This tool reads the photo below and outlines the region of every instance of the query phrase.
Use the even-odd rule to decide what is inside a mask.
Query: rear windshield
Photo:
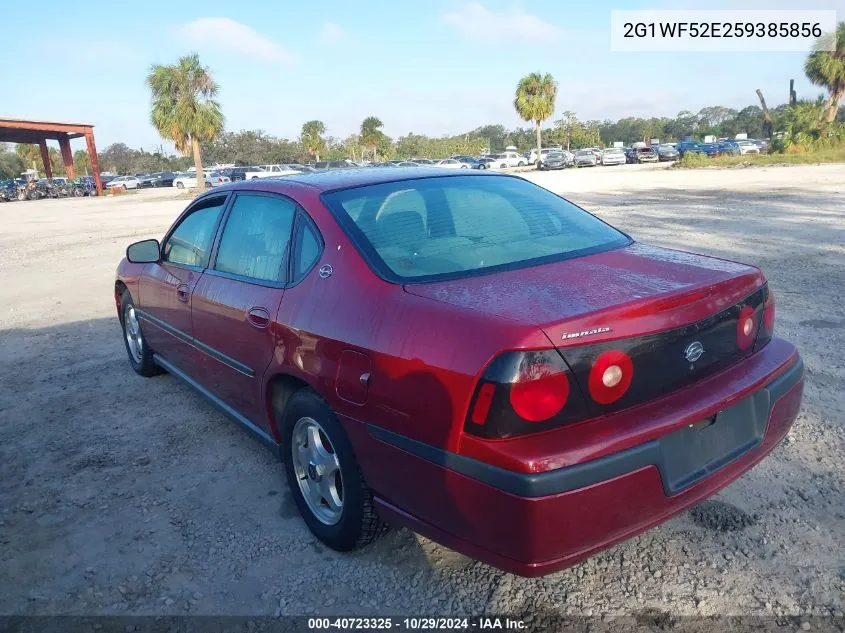
[[[382,277],[395,281],[429,281],[467,276],[478,272],[534,265],[623,246],[630,242],[629,238],[592,215],[545,189],[519,178],[481,175],[413,179],[324,193],[324,200],[349,232],[371,264]]]

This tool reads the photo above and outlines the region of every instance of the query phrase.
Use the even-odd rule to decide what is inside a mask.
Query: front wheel
[[[523,167],[527,165],[526,164],[524,161],[519,161],[517,166],[519,167]]]
[[[285,455],[285,470],[289,486],[295,502],[306,524],[313,534],[327,546],[338,551],[347,551],[366,545],[386,530],[386,526],[376,514],[371,493],[366,484],[350,443],[342,427],[328,405],[315,393],[306,388],[293,395],[286,406],[281,420]]]
[[[209,182],[205,182],[205,187],[206,189],[210,189],[212,186],[213,185]]]
[[[124,342],[132,369],[141,376],[150,377],[159,372],[154,362],[152,351],[147,344],[141,329],[137,311],[129,291],[125,290],[121,299],[121,318]]]
[[[184,185],[183,182],[180,181],[176,183],[176,187],[179,189],[184,189]]]

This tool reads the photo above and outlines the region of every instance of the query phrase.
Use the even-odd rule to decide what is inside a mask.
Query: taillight
[[[589,373],[588,386],[591,399],[600,404],[610,404],[620,399],[627,391],[631,384],[633,377],[633,364],[630,357],[625,353],[619,350],[608,350],[597,357]]]
[[[531,422],[541,422],[549,419],[561,411],[568,398],[570,389],[568,376],[562,368],[541,362],[523,366],[520,370],[520,375],[510,389],[510,402],[515,412],[521,417]]]
[[[470,405],[464,429],[469,433],[490,438],[501,438],[547,430],[568,423],[584,419],[589,415],[586,405],[565,361],[557,350],[505,352],[494,359],[483,373]]]
[[[754,347],[754,351],[759,350],[769,342],[773,336],[775,316],[775,304],[773,295],[770,289],[766,286],[762,309],[761,325],[758,329],[756,340]]]
[[[773,294],[770,289],[764,304],[763,319],[764,328],[771,334],[773,333],[775,316],[775,303]]]
[[[736,335],[738,347],[742,350],[747,350],[753,345],[757,334],[757,319],[755,313],[755,309],[750,305],[745,305],[741,308],[737,324]]]

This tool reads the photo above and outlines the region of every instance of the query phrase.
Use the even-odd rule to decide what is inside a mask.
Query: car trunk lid
[[[627,247],[545,265],[445,282],[405,286],[408,292],[539,327],[565,358],[585,396],[590,394],[590,373],[600,355],[612,350],[620,350],[632,358],[634,379],[624,397],[601,406],[592,402],[596,413],[613,410],[672,391],[728,366],[750,354],[754,340],[744,348],[738,342],[739,317],[745,305],[751,306],[742,315],[752,315],[756,329],[761,321],[765,279],[759,269],[730,261],[635,243]],[[698,343],[704,351],[687,350],[692,343]]]

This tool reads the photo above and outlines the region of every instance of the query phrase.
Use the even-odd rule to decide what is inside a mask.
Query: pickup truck
[[[254,179],[281,176],[299,173],[297,170],[292,169],[285,165],[263,165],[256,168],[252,171],[246,171],[244,178],[246,180],[250,180]]]

